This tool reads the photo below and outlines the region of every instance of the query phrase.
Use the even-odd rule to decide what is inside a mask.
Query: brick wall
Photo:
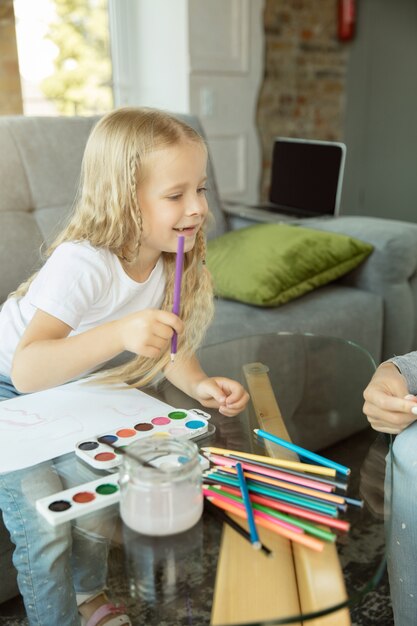
[[[13,4],[13,0],[0,0],[0,115],[23,114],[23,109],[18,60],[15,30],[15,24]]]
[[[266,0],[264,16],[265,32],[265,71],[258,102],[257,121],[263,156],[263,172],[261,184],[261,196],[263,200],[267,198],[273,137],[278,135],[326,140],[343,140],[343,130],[345,95],[345,77],[349,44],[339,42],[337,38],[337,0]]]

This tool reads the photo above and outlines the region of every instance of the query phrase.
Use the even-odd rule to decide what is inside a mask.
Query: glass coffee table
[[[279,457],[280,452],[275,444],[266,444],[252,432],[267,418],[275,400],[289,436],[293,442],[352,468],[347,495],[355,501],[341,517],[351,523],[350,532],[339,535],[335,544],[326,544],[324,552],[319,554],[288,541],[274,540],[272,559],[255,550],[239,535],[205,511],[199,523],[185,533],[163,538],[141,536],[120,523],[109,554],[109,589],[111,597],[124,604],[133,624],[139,626],[302,624],[306,623],[341,626],[350,624],[350,609],[361,602],[368,591],[376,588],[384,571],[383,483],[387,445],[382,437],[376,441],[362,412],[362,394],[376,367],[369,354],[359,346],[341,339],[305,334],[280,333],[251,336],[200,349],[199,358],[208,375],[222,375],[239,380],[250,390],[252,399],[244,413],[232,418],[223,417],[216,411],[208,409],[215,431],[197,441],[200,447],[217,447]],[[177,408],[193,408],[195,402],[164,381],[155,389],[146,391]],[[266,546],[271,538],[260,535]],[[358,506],[358,500],[364,498],[364,507]]]
[[[224,376],[239,380],[250,391],[251,399],[246,410],[236,417],[224,417],[214,410],[203,409],[211,415],[209,432],[195,441],[201,447],[215,447],[269,456],[283,456],[283,449],[256,436],[253,429],[260,427],[270,431],[278,425],[293,442],[351,468],[347,495],[353,502],[340,517],[350,522],[350,532],[338,534],[336,543],[326,543],[323,552],[319,553],[260,528],[261,541],[274,552],[272,558],[252,548],[249,542],[206,510],[198,523],[186,532],[168,537],[140,536],[122,523],[116,504],[104,509],[109,519],[107,530],[105,518],[99,532],[108,538],[110,546],[107,565],[109,597],[115,602],[124,604],[134,626],[265,626],[308,623],[314,626],[350,626],[352,615],[368,591],[376,589],[384,572],[383,485],[388,443],[370,430],[362,410],[362,394],[375,369],[374,361],[363,348],[341,339],[307,334],[278,333],[252,336],[202,348],[199,353],[201,363],[208,375]],[[165,381],[145,391],[178,409],[198,408],[196,402]],[[81,518],[98,534],[99,523],[92,513]],[[77,457],[77,471],[81,477],[88,467]],[[59,460],[74,462],[72,452]],[[365,501],[363,507],[357,505],[361,498]]]

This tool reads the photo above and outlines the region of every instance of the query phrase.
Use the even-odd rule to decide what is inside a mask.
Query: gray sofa
[[[391,220],[384,220],[362,217],[342,217],[329,220],[301,220],[302,224],[311,228],[334,231],[354,236],[374,244],[374,251],[362,265],[345,277],[278,308],[263,309],[222,299],[216,302],[216,316],[204,342],[210,344],[246,335],[284,331],[297,331],[336,336],[356,342],[368,350],[377,362],[396,354],[406,352],[417,347],[416,309],[417,305],[417,225]],[[43,241],[51,239],[71,206],[74,197],[84,145],[96,118],[33,118],[17,117],[0,117],[0,303],[25,278],[36,269],[39,263],[39,247]],[[209,167],[209,203],[217,221],[209,237],[216,237],[229,230],[260,221],[271,221],[277,218],[269,213],[242,207],[222,207],[217,190],[213,170]],[[0,603],[17,594],[14,572],[11,562],[12,547],[5,529],[0,526]],[[199,121],[194,117],[181,116],[201,131]]]

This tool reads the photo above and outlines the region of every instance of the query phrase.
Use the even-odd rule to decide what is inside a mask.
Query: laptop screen
[[[277,137],[274,142],[271,172],[271,181],[269,197],[270,202],[279,210],[302,215],[337,215],[339,208],[343,177],[346,147],[343,143]]]

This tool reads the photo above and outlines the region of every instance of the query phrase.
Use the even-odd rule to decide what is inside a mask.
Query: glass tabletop
[[[96,568],[107,568],[109,594],[112,600],[123,603],[132,622],[135,626],[225,626],[297,624],[333,613],[334,620],[325,624],[349,625],[351,608],[361,602],[365,594],[378,585],[384,570],[383,485],[388,443],[371,431],[362,412],[363,391],[376,368],[371,356],[361,347],[345,340],[309,334],[278,333],[252,336],[204,347],[199,352],[200,361],[208,375],[224,376],[239,380],[250,391],[251,399],[245,411],[234,417],[224,417],[215,410],[203,409],[211,415],[208,433],[194,439],[200,448],[217,448],[277,458],[288,458],[288,450],[256,435],[255,428],[271,431],[277,428],[295,444],[347,466],[351,471],[348,479],[342,475],[327,479],[312,473],[310,479],[328,480],[327,493],[342,498],[342,504],[333,506],[335,519],[349,524],[349,528],[326,527],[322,522],[315,528],[334,535],[323,540],[313,536],[323,547],[318,551],[262,528],[260,533],[261,542],[274,554],[267,556],[263,550],[254,550],[249,542],[206,508],[197,524],[185,532],[165,537],[144,536],[128,528],[121,520],[117,503],[104,509],[105,514],[96,522],[97,512],[84,516],[84,525],[110,541],[107,563],[97,562]],[[165,380],[145,392],[178,409],[197,408],[195,402]],[[71,453],[60,458],[64,464],[70,456],[83,476],[84,462]],[[216,480],[205,476],[204,483],[212,488]],[[311,530],[305,528],[304,536],[311,536]],[[96,476],[109,476],[97,470]]]
[[[262,455],[283,456],[282,448],[256,437],[254,430],[264,425],[268,410],[262,404],[268,394],[256,378],[260,373],[264,383],[269,384],[292,442],[351,468],[349,481],[337,475],[338,485],[335,493],[348,498],[347,510],[338,512],[338,518],[349,522],[351,528],[346,532],[335,531],[337,541],[326,543],[323,553],[317,553],[294,542],[279,538],[273,542],[273,567],[262,552],[251,551],[245,540],[206,511],[197,525],[183,534],[160,538],[139,535],[121,524],[109,558],[109,585],[125,603],[133,624],[152,626],[172,625],[273,624],[297,623],[334,612],[337,625],[350,624],[349,610],[370,590],[376,587],[384,571],[383,488],[385,461],[388,445],[383,437],[377,438],[370,432],[362,408],[362,394],[376,367],[369,354],[359,346],[341,339],[305,334],[280,333],[252,336],[202,348],[198,356],[208,375],[222,375],[239,380],[250,390],[252,400],[244,412],[233,418],[222,417],[217,411],[205,409],[211,414],[212,433],[196,441],[200,447],[225,449]],[[188,409],[195,407],[195,402],[164,381],[152,393],[174,407]],[[270,534],[263,540],[265,545],[272,541]]]

